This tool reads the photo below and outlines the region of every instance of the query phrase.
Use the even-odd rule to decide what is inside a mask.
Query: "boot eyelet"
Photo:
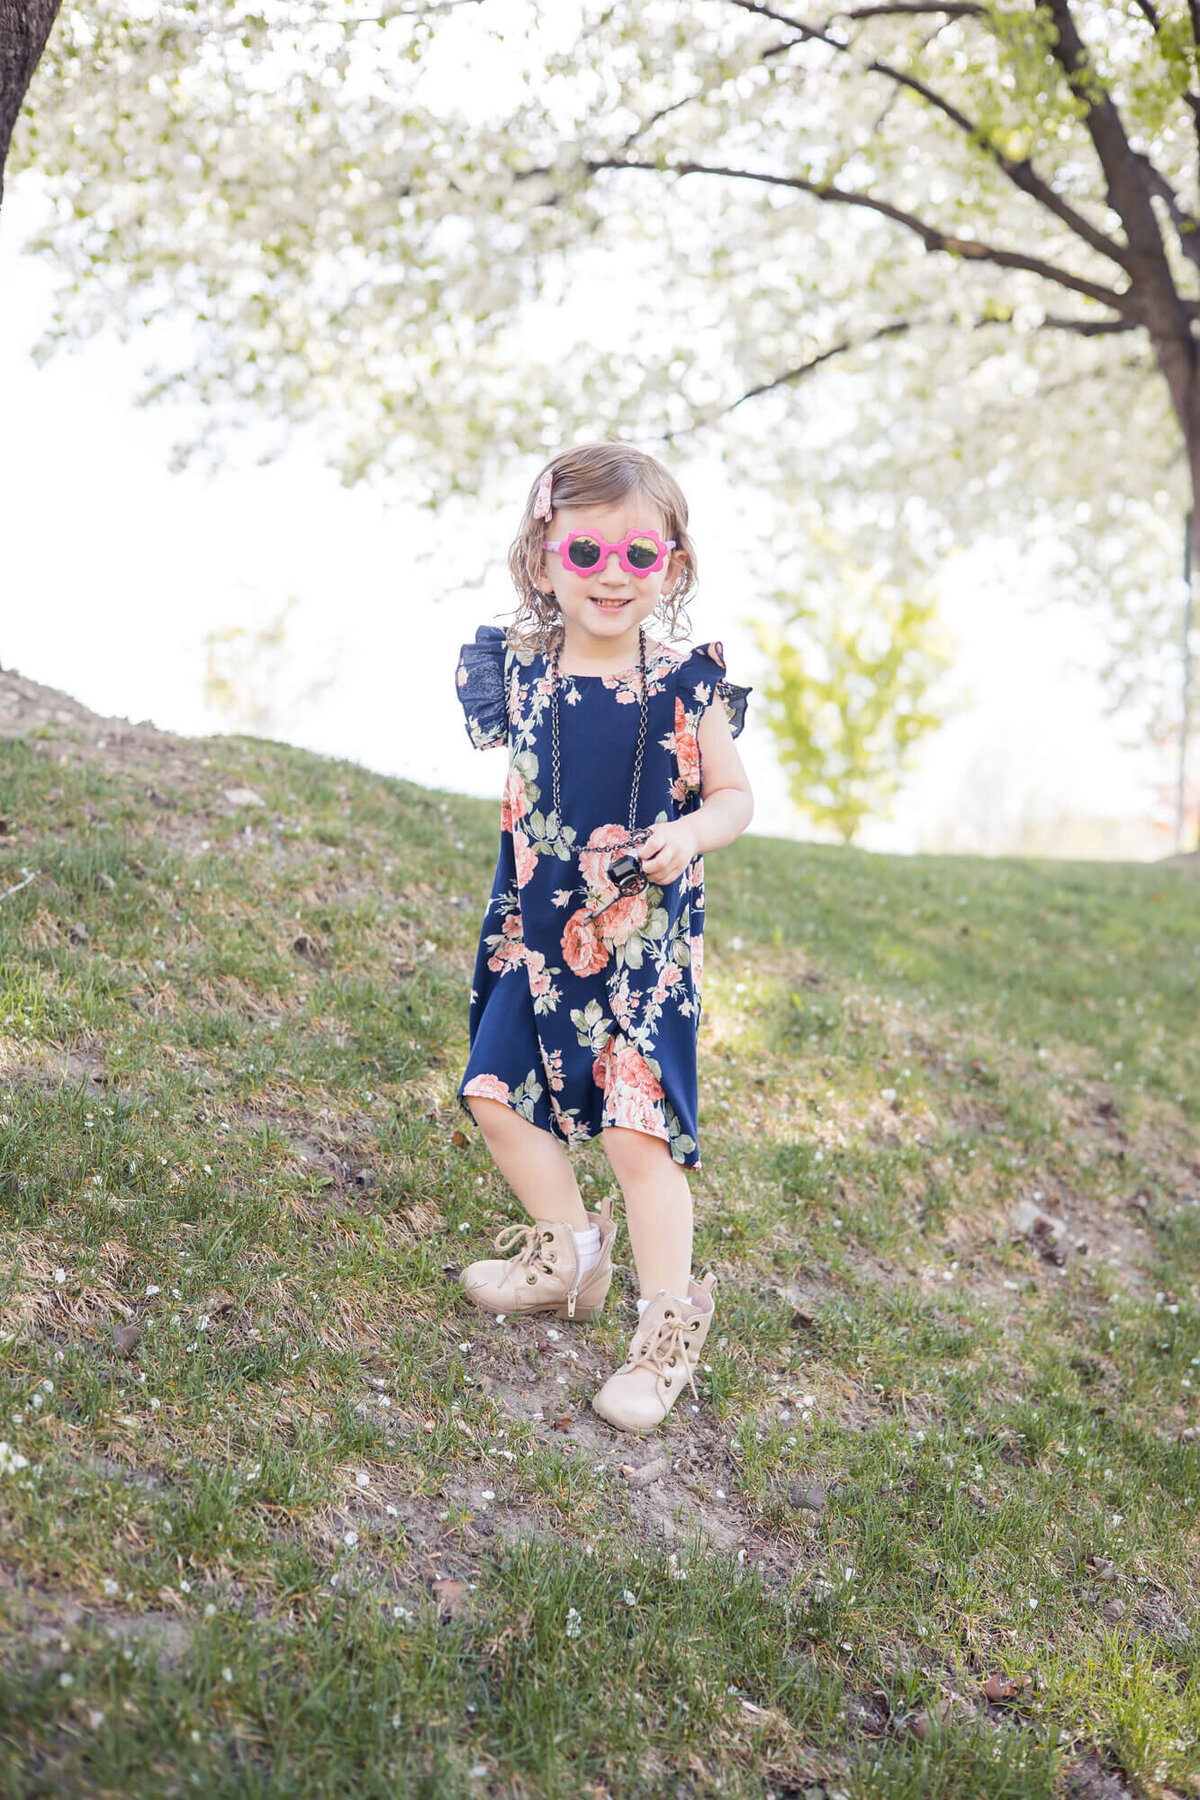
[[[669,1319],[675,1317],[675,1313],[669,1309],[664,1312],[664,1317]]]
[[[536,1274],[531,1272],[527,1277],[527,1284],[535,1284],[538,1278]]]
[[[664,1385],[666,1388],[670,1388],[672,1384],[672,1381],[670,1377],[664,1377]]]
[[[548,1243],[553,1241],[553,1234],[550,1230],[543,1233],[543,1240]]]

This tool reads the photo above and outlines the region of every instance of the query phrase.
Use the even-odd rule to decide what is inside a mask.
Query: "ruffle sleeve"
[[[684,677],[695,693],[697,701],[704,710],[718,694],[724,705],[733,736],[737,737],[742,732],[745,722],[747,699],[753,688],[726,680],[723,647],[720,641],[713,641],[696,647],[683,666]]]
[[[481,624],[476,630],[475,642],[462,645],[456,672],[457,694],[464,711],[467,733],[475,748],[485,749],[507,742],[508,722],[504,677],[506,634],[502,627]]]

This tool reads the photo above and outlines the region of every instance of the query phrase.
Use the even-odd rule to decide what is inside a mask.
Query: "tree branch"
[[[1011,182],[1057,217],[1093,249],[1129,273],[1134,261],[1127,248],[1118,244],[1062,199],[1034,170],[1028,158],[1016,162],[1004,155],[971,120],[946,99],[918,79],[879,61],[873,61],[866,66],[912,91],[946,116],[973,142],[988,153],[1001,171]]]
[[[920,237],[927,251],[940,251],[969,260],[986,261],[1002,267],[1025,271],[1095,300],[1124,315],[1130,305],[1130,295],[1087,280],[1040,259],[994,247],[977,240],[952,237],[911,214],[869,195],[813,182],[799,176],[785,176],[693,162],[663,165],[637,162],[627,158],[613,157],[587,160],[583,166],[592,173],[605,169],[625,169],[678,175],[699,174],[778,185],[806,192],[820,200],[866,209],[896,222]]]
[[[821,41],[831,48],[842,50],[847,47],[826,35],[825,28],[812,26],[766,5],[759,4],[757,0],[728,0],[729,4],[756,16],[767,18],[797,32],[804,41]]]
[[[1157,11],[1151,0],[1137,0],[1138,6],[1151,25],[1156,34],[1160,34],[1161,29]]]
[[[893,322],[862,338],[846,338],[812,357],[803,363],[747,390],[734,400],[711,409],[687,425],[662,434],[662,442],[673,442],[717,422],[746,402],[786,386],[794,385],[835,358],[890,337],[902,335],[926,325],[940,323],[935,318],[916,318]],[[1094,322],[1047,316],[1039,328],[1063,329],[1088,336],[1131,331],[1140,328],[1136,320]],[[982,329],[996,325],[1011,325],[1011,319],[990,315],[974,320],[973,329]]]
[[[748,401],[783,385],[793,384],[834,358],[864,345],[909,332],[918,321],[899,321],[883,327],[864,338],[846,339],[818,354],[801,365],[747,391],[728,406],[722,409],[722,416]]]
[[[1052,19],[1057,31],[1052,53],[1062,69],[1071,90],[1086,106],[1085,123],[1105,175],[1110,205],[1122,220],[1130,247],[1147,275],[1154,275],[1174,293],[1164,247],[1144,177],[1111,97],[1098,84],[1091,58],[1080,37],[1067,0],[1036,0],[1038,7]]]
[[[837,10],[821,25],[809,24],[754,0],[729,0],[741,9],[785,25],[808,38],[818,38],[836,48],[846,47],[825,36],[829,25],[834,19],[855,22],[871,17],[889,15],[922,16],[938,15],[948,18],[980,16],[984,8],[974,0],[946,0],[940,4],[935,0],[909,0],[905,3],[879,4]]]
[[[1135,156],[1142,168],[1150,192],[1163,200],[1176,231],[1183,254],[1200,266],[1200,221],[1183,207],[1173,187],[1143,153],[1135,152]]]
[[[1054,329],[1067,331],[1083,336],[1095,336],[1117,334],[1141,328],[1140,321],[1131,318],[1109,321],[1088,321],[1047,315],[1037,329]]]
[[[29,874],[20,882],[0,893],[0,900],[5,899],[16,893],[21,891],[28,886],[42,874],[41,870],[36,870]]]
[[[1011,160],[960,109],[926,83],[883,61],[875,58],[863,66],[918,96],[949,119],[970,141],[987,154],[1009,181],[1055,216],[1092,249],[1130,274],[1134,261],[1127,247],[1119,244],[1065,201],[1034,169],[1029,159]],[[729,0],[738,9],[765,15],[802,33],[807,40],[817,40],[848,55],[851,47],[827,36],[829,22],[835,17],[857,20],[881,14],[943,15],[952,10],[958,16],[979,16],[983,9],[976,4],[952,8],[930,4],[899,4],[862,7],[831,15],[823,27],[810,26],[757,4],[752,0]],[[773,46],[764,56],[777,54],[785,46]]]
[[[702,87],[670,104],[655,111],[633,128],[623,141],[622,148],[627,149],[634,143],[636,139],[662,120],[678,110],[706,97],[712,90],[707,87]]]
[[[690,424],[662,434],[662,441],[670,443],[715,423],[747,401],[786,385],[794,384],[835,358],[869,343],[907,332],[920,321],[907,320],[895,322],[859,339],[845,339],[814,356],[804,363],[748,390],[732,401],[709,409],[701,416],[693,418]]]
[[[830,15],[830,20],[845,18],[855,21],[866,18],[885,15],[940,15],[950,18],[980,16],[983,11],[982,6],[969,0],[950,1],[939,5],[936,0],[911,0],[911,3],[878,4],[850,9],[840,9]]]

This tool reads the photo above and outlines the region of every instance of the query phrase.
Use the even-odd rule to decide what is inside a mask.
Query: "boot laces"
[[[640,1367],[648,1368],[657,1376],[665,1375],[672,1358],[683,1364],[687,1381],[698,1403],[701,1398],[693,1380],[693,1365],[688,1355],[689,1323],[677,1315],[674,1319],[661,1319],[652,1333],[633,1347],[627,1366],[631,1370]]]
[[[522,1246],[513,1260],[514,1269],[524,1271],[535,1263],[547,1274],[554,1272],[541,1253],[541,1233],[536,1225],[525,1223],[515,1223],[501,1229],[493,1241],[495,1248],[503,1254],[511,1249],[520,1241]]]

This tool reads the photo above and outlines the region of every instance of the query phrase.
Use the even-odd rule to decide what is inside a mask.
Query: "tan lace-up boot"
[[[535,1222],[505,1226],[494,1240],[495,1249],[506,1251],[520,1241],[521,1247],[515,1257],[475,1261],[460,1272],[458,1285],[480,1310],[502,1315],[554,1313],[561,1317],[588,1321],[602,1309],[612,1280],[612,1254],[616,1232],[611,1195],[594,1216],[600,1235],[600,1260],[585,1274],[580,1276],[572,1226],[565,1222]]]
[[[654,1429],[665,1417],[686,1384],[700,1400],[692,1378],[716,1311],[711,1292],[717,1278],[711,1272],[700,1282],[690,1282],[687,1301],[660,1290],[645,1309],[633,1337],[626,1362],[611,1375],[591,1401],[594,1410],[619,1430],[641,1434]]]

